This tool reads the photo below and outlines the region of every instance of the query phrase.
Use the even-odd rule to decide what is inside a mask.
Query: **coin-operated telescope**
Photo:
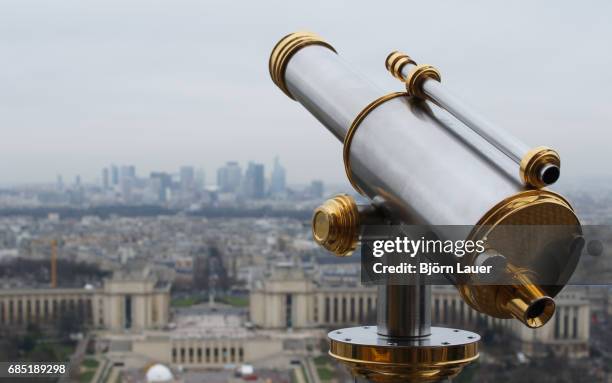
[[[385,61],[390,73],[405,84],[405,92],[383,93],[352,69],[337,53],[334,47],[310,32],[299,32],[283,37],[273,49],[269,63],[272,80],[286,95],[302,104],[343,144],[343,159],[347,177],[354,188],[372,203],[361,207],[348,195],[335,196],[315,210],[312,225],[314,238],[323,247],[339,256],[351,255],[363,235],[362,226],[370,222],[395,222],[411,225],[472,225],[477,228],[470,237],[494,239],[501,228],[514,225],[548,225],[568,228],[549,232],[528,254],[517,250],[515,244],[505,242],[480,254],[469,254],[461,262],[479,266],[488,262],[500,263],[516,276],[516,283],[493,285],[455,283],[460,295],[474,310],[498,318],[514,318],[531,328],[541,327],[555,312],[554,296],[561,290],[575,266],[576,257],[540,248],[549,243],[561,244],[560,248],[574,249],[581,244],[580,224],[569,202],[558,194],[543,188],[555,182],[560,176],[560,158],[555,150],[543,146],[531,148],[475,113],[443,86],[441,73],[431,65],[418,64],[404,53],[392,52]],[[376,382],[433,382],[455,376],[468,364],[478,358],[479,335],[468,331],[431,326],[430,286],[418,284],[378,286],[377,325],[340,329],[329,333],[330,355],[348,367],[356,378]],[[529,277],[539,273],[557,274],[556,283],[544,284],[535,282]]]

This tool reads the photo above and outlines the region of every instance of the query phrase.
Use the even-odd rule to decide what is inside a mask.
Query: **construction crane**
[[[58,249],[60,242],[63,244],[73,243],[74,244],[79,244],[91,242],[93,240],[100,240],[100,237],[86,236],[87,237],[82,237],[67,239],[59,239],[55,237],[45,237],[34,239],[30,243],[37,244],[41,244],[45,245],[48,244],[50,248],[50,288],[56,288],[58,279],[57,278],[58,266],[57,268],[58,253]]]
[[[30,242],[33,244],[40,244],[44,245],[48,244],[50,247],[50,288],[57,288],[57,262],[58,240],[55,238],[44,237],[42,238],[34,239]],[[31,246],[30,251],[31,253]]]

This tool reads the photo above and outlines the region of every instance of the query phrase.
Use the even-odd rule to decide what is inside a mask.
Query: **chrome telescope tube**
[[[271,78],[288,96],[301,103],[343,144],[343,158],[347,177],[358,192],[374,201],[379,201],[397,220],[414,225],[477,225],[493,228],[517,224],[579,226],[579,222],[570,204],[561,196],[551,191],[527,187],[516,175],[516,163],[484,138],[433,101],[398,92],[385,94],[360,75],[338,55],[333,47],[316,35],[309,33],[295,33],[285,37],[274,47],[269,64]],[[494,301],[494,297],[505,296],[494,292],[483,294],[476,291],[482,288],[495,289],[494,286],[457,286],[465,300],[476,309],[491,316],[506,318],[519,315],[507,308],[507,301]],[[536,301],[539,295],[553,297],[563,286],[541,286],[541,291],[525,294],[527,301]],[[533,254],[525,254],[506,257],[509,264],[523,264],[523,257],[535,257],[544,251]],[[560,254],[554,262],[565,262]],[[420,84],[412,75],[412,83]],[[519,317],[527,326],[531,324]]]
[[[414,224],[449,225],[472,225],[477,223],[489,209],[508,197],[523,191],[523,185],[511,175],[512,163],[507,157],[497,151],[485,140],[434,103],[408,97],[403,93],[385,94],[358,73],[327,45],[320,44],[316,37],[301,37],[298,33],[295,41],[286,41],[296,35],[287,36],[276,47],[270,61],[270,71],[275,82],[291,97],[299,102],[344,144],[344,159],[347,176],[355,188],[364,195],[386,201],[391,210],[406,222]]]
[[[441,82],[441,74],[431,65],[419,65],[406,54],[394,51],[387,58],[385,64],[393,76],[406,83],[407,91],[418,97],[428,99],[439,105],[498,149],[519,166],[519,175],[522,182],[531,187],[539,188],[550,185],[556,182],[560,175],[560,158],[557,152],[550,148],[543,146],[531,148],[513,135],[493,124],[480,114],[476,112],[447,89]]]

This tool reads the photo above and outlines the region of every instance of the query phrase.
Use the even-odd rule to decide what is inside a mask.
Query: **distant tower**
[[[265,186],[264,165],[252,162],[250,162],[246,171],[245,176],[243,187],[243,191],[246,197],[254,199],[260,199],[264,197],[265,190]]]
[[[322,181],[318,180],[314,180],[311,182],[310,189],[310,193],[309,193],[313,198],[318,199],[322,198],[324,194],[324,185]]]
[[[102,172],[102,186],[104,190],[110,189],[109,188],[110,184],[109,183],[109,169],[105,167]]]
[[[186,192],[192,190],[193,190],[194,186],[195,176],[194,168],[191,166],[182,166],[180,169],[180,187],[182,192]]]
[[[62,175],[59,175],[58,173],[56,180],[56,189],[59,191],[63,191],[64,189],[64,184]]]
[[[158,199],[159,202],[166,202],[168,199],[168,192],[172,185],[172,178],[170,174],[161,172],[154,172],[150,174],[150,178],[155,181],[155,186],[157,187]]]
[[[206,182],[205,173],[204,169],[200,168],[196,171],[195,179],[195,183],[198,190],[204,190],[205,188]]]
[[[242,180],[242,171],[239,164],[235,161],[231,161],[226,163],[226,165],[218,169],[217,176],[217,183],[218,187],[221,192],[237,192],[241,184]]]
[[[275,195],[280,195],[284,193],[286,188],[286,172],[284,168],[280,164],[279,159],[280,158],[276,157],[274,162],[274,166],[272,171],[270,189],[270,194],[274,196]]]
[[[123,180],[132,180],[136,178],[136,171],[135,166],[131,165],[127,165],[129,166],[123,166],[121,167],[120,176],[120,181]]]
[[[120,170],[120,176],[119,181],[121,192],[122,197],[124,202],[131,202],[132,198],[132,189],[135,184],[136,176],[136,171],[134,165],[129,165],[127,166],[122,166]]]
[[[118,185],[119,181],[119,170],[117,166],[115,165],[111,165],[111,179],[112,185]]]

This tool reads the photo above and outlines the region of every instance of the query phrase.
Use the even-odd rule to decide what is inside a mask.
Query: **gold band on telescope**
[[[353,138],[359,126],[369,113],[385,102],[398,97],[407,97],[408,95],[404,92],[394,92],[380,97],[369,104],[358,114],[352,123],[344,139],[343,150],[343,158],[346,175],[353,188],[361,194],[365,196],[364,192],[357,184],[354,179],[350,163],[350,149]]]
[[[312,222],[312,231],[314,239],[319,245],[338,256],[350,256],[357,246],[359,238],[359,231],[360,217],[357,205],[353,197],[345,194],[341,194],[330,199],[316,209],[313,215]]]
[[[540,178],[539,173],[543,166],[549,164],[554,165],[560,168],[560,155],[554,150],[545,146],[541,146],[530,150],[521,160],[520,165],[520,177],[524,182],[526,184],[536,188],[541,188],[547,186]]]
[[[433,79],[441,83],[441,75],[439,71],[433,66],[428,64],[421,64],[415,66],[409,73],[405,81],[406,85],[406,89],[409,95],[417,97],[422,99],[426,99],[427,97],[422,89],[423,84],[426,79]]]
[[[312,32],[303,31],[292,33],[284,37],[276,44],[271,53],[269,61],[269,69],[270,75],[274,83],[291,99],[295,99],[290,93],[285,82],[285,72],[288,62],[294,54],[302,48],[311,45],[317,45],[325,47],[337,53],[335,49],[328,43]]]
[[[402,70],[404,66],[408,64],[417,65],[417,63],[409,56],[401,52],[397,51],[393,51],[386,57],[385,64],[386,68],[393,76],[401,81],[404,81],[404,77],[402,74]]]

